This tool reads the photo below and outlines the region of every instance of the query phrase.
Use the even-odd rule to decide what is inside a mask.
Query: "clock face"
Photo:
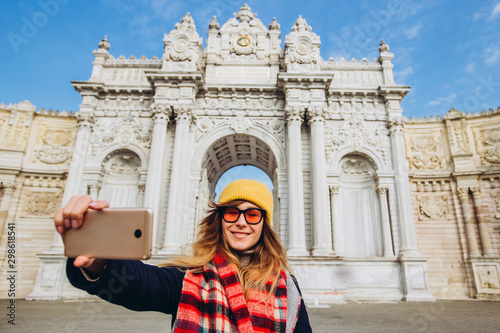
[[[249,37],[245,36],[240,36],[237,40],[236,42],[238,46],[243,47],[248,47],[251,43],[251,41]]]

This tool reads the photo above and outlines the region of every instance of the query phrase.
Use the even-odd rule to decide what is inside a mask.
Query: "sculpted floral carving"
[[[103,161],[103,166],[107,173],[122,174],[120,175],[136,174],[141,164],[139,157],[133,153],[121,152],[108,156],[108,158]]]
[[[56,211],[60,206],[62,198],[62,191],[54,192],[28,191],[26,198],[26,203],[22,215],[25,216],[42,216],[49,217],[54,215]]]
[[[374,171],[372,166],[368,162],[362,158],[353,157],[349,157],[344,160],[342,164],[341,171],[342,169],[342,174],[351,175],[372,175]]]
[[[444,216],[447,217],[447,209],[448,211],[447,205],[448,195],[444,195],[442,196],[433,196],[421,197],[419,207],[420,218],[421,220],[424,216],[431,219],[438,219]]]
[[[236,133],[245,133],[252,126],[252,122],[250,119],[246,118],[242,115],[239,115],[233,119],[230,124],[230,128]]]
[[[409,137],[407,140],[407,153],[410,164],[410,168],[415,169],[431,169],[431,170],[440,168],[444,162],[443,152],[440,150],[442,146],[438,132],[434,135],[421,135]]]
[[[485,162],[492,164],[500,164],[500,129],[492,129],[490,130],[485,130],[482,134],[480,139],[483,149],[481,156],[483,160],[483,164],[487,164]]]

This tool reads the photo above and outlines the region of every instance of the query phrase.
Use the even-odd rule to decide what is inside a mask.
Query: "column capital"
[[[93,193],[93,192],[97,191],[97,192],[101,190],[101,185],[97,183],[92,183],[87,185],[89,193]]]
[[[396,117],[391,117],[388,121],[388,126],[387,126],[391,135],[394,134],[403,134],[403,130],[404,118],[401,116],[394,116]]]
[[[8,193],[12,194],[14,191],[16,187],[15,183],[13,182],[2,182],[2,186],[1,186],[4,191],[4,193]]]
[[[461,187],[463,188],[458,188],[457,193],[458,191],[458,195],[461,200],[464,200],[469,198],[469,188],[467,187]]]
[[[313,107],[307,107],[307,112],[308,122],[309,124],[313,124],[319,122],[324,122],[325,118],[326,111],[327,111],[326,107],[311,106]]]
[[[329,191],[331,196],[334,196],[339,194],[339,186],[329,186]]]
[[[474,199],[478,199],[481,198],[481,188],[478,186],[474,186],[476,187],[471,187],[470,190]]]
[[[297,123],[301,124],[303,121],[304,116],[305,112],[305,108],[304,107],[294,106],[287,106],[285,109],[285,121],[288,123]]]
[[[190,122],[194,122],[195,118],[193,114],[193,106],[191,105],[174,105],[172,106],[176,121],[182,121],[184,120]]]
[[[88,127],[92,128],[92,127],[95,123],[95,116],[93,112],[84,112],[80,111],[75,114],[78,123],[78,127]]]
[[[145,194],[143,193],[145,193],[146,183],[139,183],[138,186],[139,193]]]
[[[152,111],[153,115],[153,119],[155,122],[160,121],[164,121],[168,122],[172,113],[172,108],[171,106],[167,104],[153,103],[151,106]]]
[[[378,187],[376,190],[378,195],[381,196],[386,196],[388,192],[388,188],[382,187]]]

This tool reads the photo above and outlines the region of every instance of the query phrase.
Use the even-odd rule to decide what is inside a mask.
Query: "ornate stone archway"
[[[221,174],[230,167],[241,164],[251,164],[261,168],[271,177],[275,186],[277,228],[308,300],[331,301],[337,298],[350,299],[432,300],[427,286],[426,261],[417,249],[403,139],[401,101],[410,87],[395,85],[392,72],[393,55],[385,42],[380,43],[379,58],[372,61],[323,60],[320,55],[320,39],[302,16],[298,18],[285,38],[284,49],[280,46],[281,27],[274,19],[267,28],[246,5],[221,27],[215,16],[209,25],[207,45],[204,51],[192,17],[188,13],[164,39],[164,52],[161,58],[114,58],[109,52],[110,44],[106,38],[99,43],[91,79],[85,82],[73,82],[74,87],[82,94],[82,105],[78,115],[79,127],[76,145],[79,154],[73,157],[64,198],[85,193],[100,167],[92,157],[101,156],[111,149],[133,149],[148,157],[147,170],[138,170],[138,178],[144,189],[143,205],[155,210],[154,260],[159,261],[181,252],[181,247],[192,240],[201,209]],[[371,157],[377,167],[376,184],[382,189],[369,199],[392,204],[391,210],[380,221],[391,221],[394,250],[382,258],[346,256],[336,253],[339,204],[336,189],[342,181],[343,156],[361,154]],[[75,294],[63,284],[61,244],[56,241],[42,261],[40,278],[33,297],[58,297]],[[59,272],[52,287],[45,287],[43,274],[57,266]],[[375,280],[366,279],[368,275],[377,276]]]

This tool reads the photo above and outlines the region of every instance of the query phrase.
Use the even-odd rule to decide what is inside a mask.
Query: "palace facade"
[[[407,120],[399,104],[411,88],[394,83],[392,57],[387,44],[381,41],[378,60],[323,60],[320,56],[320,39],[302,17],[297,18],[281,49],[281,26],[274,20],[266,27],[246,5],[222,26],[215,17],[209,25],[206,49],[189,13],[164,37],[164,52],[161,58],[112,57],[106,36],[99,44],[89,81],[72,81],[73,87],[83,96],[79,112],[71,113],[38,110],[27,101],[14,105],[0,105],[0,228],[1,272],[14,271],[17,276],[17,297],[32,299],[75,299],[89,296],[70,286],[65,276],[62,240],[53,227],[53,213],[73,195],[89,194],[96,198],[107,198],[113,207],[144,206],[154,208],[154,264],[180,253],[182,246],[194,240],[197,225],[220,176],[237,165],[253,165],[264,171],[274,183],[274,226],[286,248],[308,304],[369,300],[500,299],[500,110],[468,114],[452,109],[442,118]],[[8,234],[15,229],[15,264],[12,268],[8,249],[14,244]],[[7,295],[8,282],[3,277],[0,283],[0,297]]]

